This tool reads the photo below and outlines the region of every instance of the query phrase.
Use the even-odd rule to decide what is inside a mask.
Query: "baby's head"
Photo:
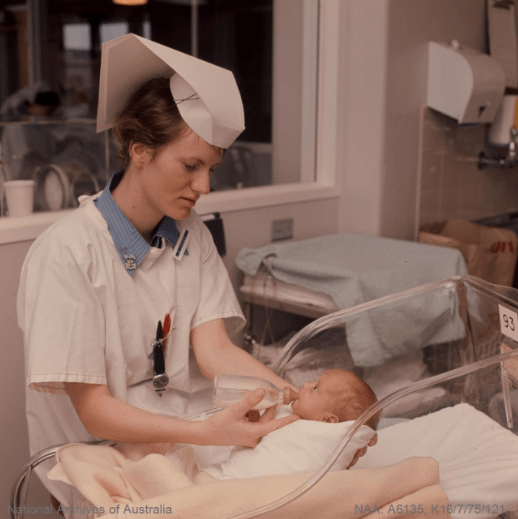
[[[293,402],[292,406],[293,412],[303,419],[321,421],[332,423],[355,420],[372,405],[378,401],[371,388],[361,379],[351,372],[340,369],[334,369],[322,373],[316,381],[305,383],[299,392],[298,399]],[[375,430],[378,422],[378,416],[374,416],[366,424]]]

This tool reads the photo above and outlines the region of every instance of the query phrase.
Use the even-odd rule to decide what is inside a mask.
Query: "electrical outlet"
[[[293,238],[293,218],[288,218],[288,219],[272,221],[272,225],[271,240],[272,242],[284,240]]]

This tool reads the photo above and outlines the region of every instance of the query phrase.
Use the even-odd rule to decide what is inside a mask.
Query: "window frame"
[[[318,75],[316,94],[317,112],[316,131],[305,129],[303,136],[306,142],[316,141],[313,156],[309,155],[309,161],[315,164],[315,181],[254,187],[210,193],[199,200],[196,210],[200,215],[215,212],[231,212],[324,199],[336,198],[340,196],[338,176],[336,166],[336,142],[339,62],[339,42],[340,0],[319,0]],[[0,244],[11,243],[35,239],[44,229],[74,209],[68,209],[56,212],[39,212],[23,217],[0,217]],[[304,66],[309,67],[312,58],[311,54],[306,53]],[[304,90],[304,99],[308,99],[312,86]],[[303,160],[307,159],[307,147],[303,141]],[[315,0],[304,0],[304,7],[306,8]],[[308,174],[303,172],[301,180]]]
[[[307,170],[301,172],[301,183],[277,184],[209,193],[198,201],[196,211],[201,214],[213,212],[228,212],[322,199],[340,197],[336,167],[336,139],[337,117],[336,108],[338,100],[339,40],[339,0],[319,0],[318,77],[317,89],[309,85],[303,89],[303,100],[309,100],[312,93],[318,107],[316,126],[315,130],[305,128],[303,133],[302,164],[311,164],[311,175],[315,174],[315,181],[304,182],[308,176]],[[309,69],[314,56],[305,52],[303,67]],[[306,10],[313,0],[304,0]],[[311,46],[311,41],[304,41],[304,48]]]

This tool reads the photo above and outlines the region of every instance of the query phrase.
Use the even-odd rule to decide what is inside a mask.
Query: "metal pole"
[[[42,0],[27,0],[28,24],[27,36],[29,84],[34,84],[43,80],[43,70],[41,49],[44,47],[42,39],[43,13],[43,8],[46,3]]]

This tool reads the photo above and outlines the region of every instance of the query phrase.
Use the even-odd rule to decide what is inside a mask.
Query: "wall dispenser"
[[[505,76],[502,67],[495,59],[488,55],[471,48],[461,46],[456,40],[451,43],[428,42],[428,83],[427,106],[455,119],[461,124],[476,123],[489,123],[493,121],[502,101],[505,88]]]

